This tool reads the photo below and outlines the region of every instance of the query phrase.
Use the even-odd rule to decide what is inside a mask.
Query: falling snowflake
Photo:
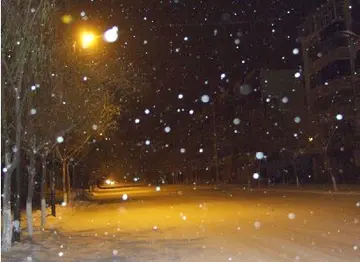
[[[112,252],[115,257],[118,253],[118,251],[117,250],[113,250],[113,252]]]
[[[255,229],[260,229],[261,225],[262,224],[258,221],[255,221],[254,224]]]
[[[168,133],[172,130],[171,129],[169,126],[166,126],[164,129],[165,132]]]
[[[292,52],[293,52],[294,56],[295,55],[299,54],[299,49],[298,48],[294,48]]]
[[[136,119],[133,121],[137,124],[140,123],[140,119],[136,118],[138,119]]]
[[[204,95],[201,97],[201,101],[204,103],[208,103],[210,101],[210,97],[208,95]]]
[[[264,158],[264,153],[262,152],[256,152],[256,157],[259,161],[260,160]]]
[[[239,125],[240,123],[240,119],[239,118],[235,118],[233,121],[234,126],[235,125]]]
[[[301,119],[299,116],[296,116],[294,119],[295,124],[296,123],[300,123]]]
[[[253,179],[255,179],[255,180],[259,179],[260,176],[259,173],[254,173],[253,175]]]
[[[186,149],[185,148],[181,148],[180,151],[181,153],[185,153],[186,151]]]
[[[127,194],[123,194],[122,196],[122,200],[126,201],[128,199],[128,195]]]
[[[183,94],[179,94],[178,97],[178,99],[182,99],[183,98]]]
[[[288,218],[292,220],[296,218],[296,215],[293,213],[289,213],[288,216]]]
[[[63,143],[64,142],[64,138],[62,136],[58,136],[56,139],[57,143]]]
[[[62,252],[60,252],[58,253],[59,257],[61,257],[65,254]]]
[[[250,85],[246,84],[242,85],[240,87],[240,93],[243,95],[249,95],[252,91],[252,87]]]
[[[286,97],[283,97],[281,101],[282,101],[282,103],[286,104],[286,103],[290,102],[289,101],[288,97],[284,96]]]
[[[343,115],[341,114],[337,114],[336,117],[337,120],[342,120],[343,119]]]
[[[105,41],[110,43],[115,42],[118,38],[118,27],[115,26],[113,27],[112,28],[107,30],[104,34],[104,39]]]

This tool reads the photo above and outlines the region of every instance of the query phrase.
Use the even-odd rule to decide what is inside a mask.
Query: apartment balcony
[[[315,111],[328,111],[332,107],[336,107],[337,110],[341,110],[347,108],[349,109],[349,105],[348,102],[340,104],[334,100],[335,94],[342,94],[342,97],[347,97],[350,99],[354,99],[354,90],[357,89],[357,96],[359,96],[360,75],[355,75],[351,83],[351,76],[344,77],[341,79],[336,79],[329,81],[327,85],[322,85],[315,88],[311,90],[310,97],[309,97],[311,104],[311,108],[315,109]],[[349,112],[350,110],[345,109]]]
[[[319,8],[318,11],[308,16],[303,24],[299,28],[299,36],[306,38],[312,38],[329,25],[334,22],[344,20],[344,0],[331,0]]]
[[[323,68],[327,66],[329,64],[335,62],[333,61],[342,60],[346,60],[350,59],[350,49],[347,47],[339,47],[329,51],[329,52],[313,62],[313,73],[315,73],[319,71]]]
[[[359,85],[360,77],[359,75],[354,75],[352,80],[351,81],[351,76],[346,76],[339,79],[334,79],[329,81],[325,84],[317,86],[311,90],[311,95],[312,97],[317,96],[325,96],[333,94],[336,92],[341,92],[341,90],[347,90],[345,89],[351,90],[357,86]],[[359,89],[358,86],[357,89]]]
[[[321,58],[317,59],[313,62],[312,69],[312,73],[315,73],[319,71],[323,68],[332,63],[338,60],[351,60],[351,55],[350,48],[346,46],[341,46],[327,51]],[[360,49],[360,41],[354,44],[355,53],[359,51]],[[354,56],[352,59],[355,59]]]

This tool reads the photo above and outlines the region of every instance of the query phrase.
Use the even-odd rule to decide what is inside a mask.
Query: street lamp
[[[115,26],[105,31],[102,35],[96,34],[90,31],[83,31],[80,36],[79,42],[80,42],[83,49],[86,49],[94,45],[97,40],[97,39],[102,37],[105,42],[111,43],[115,42],[118,38],[118,27]],[[78,41],[75,41],[73,45],[74,53],[78,50],[75,49],[77,49]]]
[[[93,33],[89,32],[84,32],[81,37],[82,47],[85,49],[94,44],[95,39],[95,35]]]

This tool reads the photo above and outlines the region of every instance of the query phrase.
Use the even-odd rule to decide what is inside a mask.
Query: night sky
[[[122,163],[127,171],[132,168],[139,170],[141,164],[149,162],[162,164],[172,150],[180,155],[180,148],[190,148],[194,140],[188,138],[202,128],[199,124],[207,112],[200,99],[203,94],[211,96],[229,91],[254,68],[295,69],[301,67],[301,55],[293,55],[292,50],[301,46],[297,38],[297,28],[306,16],[316,5],[313,0],[297,1],[241,0],[233,1],[188,1],[182,0],[160,1],[136,1],[132,0],[116,1],[89,1],[69,2],[66,10],[78,18],[83,10],[89,18],[85,23],[102,31],[113,26],[118,26],[120,31],[119,40],[108,47],[137,67],[146,78],[149,84],[146,90],[132,97],[128,102],[119,122],[119,129],[111,138],[98,146],[100,152],[106,152],[106,162],[111,157]],[[206,147],[206,138],[203,142],[199,136],[199,146]],[[168,126],[172,129],[168,134],[163,129]],[[223,115],[226,120],[227,110],[218,113]],[[140,123],[136,124],[134,119],[139,119]],[[145,144],[146,139],[150,141],[150,145]],[[146,114],[145,109],[149,109],[150,113]],[[189,110],[194,110],[194,114],[190,114]],[[250,97],[255,103],[259,101]],[[184,96],[179,100],[179,94]],[[188,149],[185,154],[191,154]]]

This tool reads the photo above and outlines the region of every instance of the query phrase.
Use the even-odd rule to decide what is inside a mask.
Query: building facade
[[[339,167],[335,169],[344,173],[344,165],[358,169],[360,164],[359,157],[360,141],[359,137],[360,131],[359,115],[360,73],[360,0],[330,0],[317,8],[312,14],[307,16],[304,22],[299,28],[299,36],[301,43],[304,67],[302,72],[305,86],[307,111],[309,115],[320,128],[320,137],[324,137],[326,141],[319,144],[318,152],[326,150],[333,163],[332,167]],[[345,153],[349,161],[341,159]],[[336,120],[345,119],[341,122]]]

